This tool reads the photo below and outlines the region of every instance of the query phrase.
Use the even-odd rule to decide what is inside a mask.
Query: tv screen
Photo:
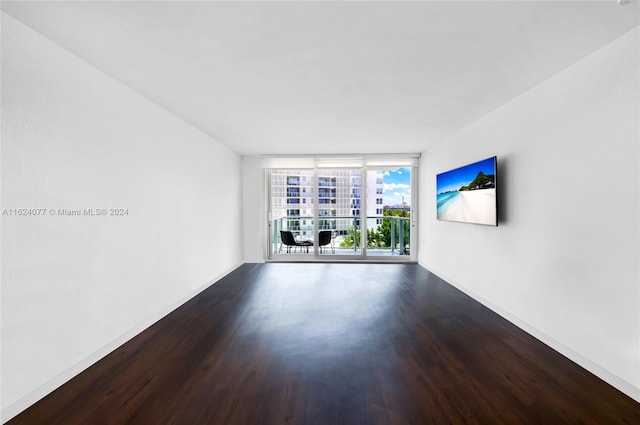
[[[496,161],[496,157],[491,157],[484,160],[445,172],[437,175],[437,220],[452,221],[497,226]]]

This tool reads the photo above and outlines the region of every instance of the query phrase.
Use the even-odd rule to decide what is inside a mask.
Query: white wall
[[[420,264],[457,286],[636,399],[640,400],[640,227],[639,74],[640,30],[636,29],[574,65],[423,154],[421,166]],[[500,213],[500,226],[492,227],[437,221],[435,214],[435,174],[497,154]]]
[[[237,154],[117,82],[3,13],[2,21],[2,208],[46,208],[45,216],[2,216],[2,418],[7,420],[242,262],[241,158]],[[60,208],[128,208],[128,215],[118,217],[60,216],[47,213]]]
[[[264,181],[262,163],[262,157],[256,156],[247,156],[242,158],[242,168],[243,206],[245,212],[243,221],[244,237],[243,243],[244,251],[244,262],[264,262],[267,257],[266,246],[266,220],[264,185]]]

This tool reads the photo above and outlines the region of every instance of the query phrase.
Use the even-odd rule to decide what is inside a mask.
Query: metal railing
[[[345,216],[327,216],[318,218],[317,232],[327,230],[332,231],[331,253],[339,255],[360,255],[364,240],[367,256],[387,255],[399,255],[406,256],[410,255],[411,245],[411,219],[407,217],[389,216],[383,216],[367,217],[363,228],[361,217]],[[307,216],[287,216],[273,220],[272,227],[272,254],[287,252],[283,247],[280,230],[290,230],[298,242],[311,242],[315,239],[316,233],[314,218]],[[298,250],[295,252],[307,254],[306,250]],[[313,255],[313,248],[308,252]],[[366,230],[363,236],[362,230]]]

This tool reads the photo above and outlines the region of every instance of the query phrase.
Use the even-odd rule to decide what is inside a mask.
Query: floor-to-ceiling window
[[[409,261],[416,259],[415,231],[415,214],[417,155],[374,155],[357,157],[353,156],[327,157],[323,156],[288,158],[284,161],[270,159],[266,168],[267,196],[269,258],[273,260],[354,260]]]

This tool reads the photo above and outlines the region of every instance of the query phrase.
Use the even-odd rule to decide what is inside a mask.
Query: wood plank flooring
[[[245,264],[8,423],[13,425],[136,424],[502,424],[640,424],[640,405],[417,265],[367,264]]]

